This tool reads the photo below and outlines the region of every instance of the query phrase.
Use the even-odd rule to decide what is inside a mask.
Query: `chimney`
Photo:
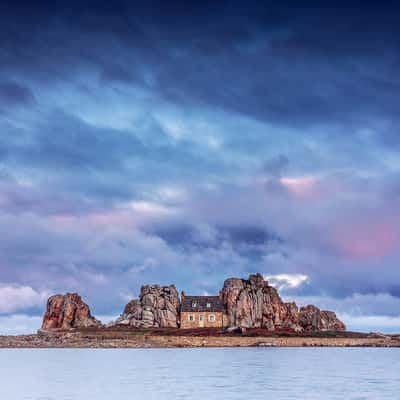
[[[181,291],[181,302],[183,302],[185,297],[185,292],[183,291]]]

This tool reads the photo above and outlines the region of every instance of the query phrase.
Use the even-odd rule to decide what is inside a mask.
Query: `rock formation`
[[[295,303],[284,303],[280,297],[276,289],[268,284],[261,274],[250,275],[248,280],[232,278],[226,280],[220,293],[221,299],[226,311],[228,322],[230,326],[238,326],[244,328],[266,328],[273,331],[277,328],[283,328],[292,329],[298,332],[302,330],[299,324],[299,320],[298,309]]]
[[[93,317],[87,304],[83,302],[80,296],[76,293],[68,293],[64,295],[58,294],[48,298],[46,312],[43,319],[42,329],[46,330],[51,329],[64,329],[88,327],[101,327],[102,325],[100,321]]]
[[[151,285],[146,285],[141,288],[139,299],[131,300],[125,307],[123,314],[114,322],[110,325],[129,325],[135,327],[147,328],[154,327],[179,327],[180,302],[177,290],[174,285],[167,286]]]
[[[335,313],[330,311],[322,311],[315,306],[309,305],[298,310],[297,304],[283,302],[277,290],[272,286],[259,274],[250,275],[248,279],[232,278],[225,280],[220,296],[225,315],[226,327],[251,328],[264,328],[272,331],[278,329],[289,329],[297,332],[338,331],[346,330],[345,325],[337,318]],[[128,303],[120,317],[108,326],[124,325],[138,328],[165,327],[177,328],[180,324],[180,310],[181,306],[179,296],[175,286],[146,285],[141,288],[139,299],[134,299]],[[64,329],[88,327],[102,327],[101,323],[91,315],[88,305],[84,303],[79,295],[66,293],[66,295],[56,295],[49,298],[47,304],[47,309],[43,320],[42,329]]]
[[[291,329],[298,332],[305,331],[311,332],[322,331],[346,331],[345,325],[337,318],[335,313],[330,311],[322,311],[315,306],[311,305],[301,308],[299,313],[296,303],[283,303],[276,289],[268,284],[261,274],[250,275],[248,280],[233,278],[227,279],[220,294],[227,316],[229,326],[236,326],[244,328],[265,328],[269,330],[282,329]]]
[[[346,327],[343,322],[339,320],[334,312],[330,311],[322,311],[317,307],[313,305],[309,305],[301,308],[299,314],[299,322],[302,327],[305,331],[315,332],[316,331],[345,331]]]

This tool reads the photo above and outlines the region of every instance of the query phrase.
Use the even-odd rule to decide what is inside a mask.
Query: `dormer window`
[[[206,305],[207,308],[211,308],[211,303],[209,302],[207,302]]]
[[[197,306],[197,302],[196,301],[192,301],[192,308],[196,308]]]

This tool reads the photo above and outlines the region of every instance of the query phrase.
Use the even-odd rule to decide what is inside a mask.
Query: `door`
[[[205,317],[204,315],[200,315],[199,318],[199,327],[204,327],[204,323]]]

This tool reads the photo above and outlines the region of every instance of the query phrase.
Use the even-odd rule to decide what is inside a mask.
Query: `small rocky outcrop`
[[[89,307],[81,298],[77,293],[68,293],[64,295],[58,294],[48,298],[46,312],[43,319],[42,330],[61,329],[65,329],[89,327],[101,327],[102,323],[92,316]]]
[[[298,309],[295,303],[284,303],[275,288],[269,285],[262,275],[258,274],[250,275],[248,280],[236,278],[231,278],[226,280],[220,294],[221,299],[226,311],[229,326],[237,326],[243,328],[265,328],[270,330],[274,330],[278,328],[291,329],[298,331],[303,330],[299,324],[299,318]]]
[[[345,331],[346,327],[344,323],[338,319],[335,313],[331,311],[322,311],[317,307],[313,305],[309,305],[301,308],[299,314],[299,322],[302,328],[306,331],[312,332],[319,331]]]
[[[125,307],[123,314],[115,321],[110,324],[111,326],[118,325],[126,325],[143,328],[158,327],[179,327],[180,304],[179,295],[175,285],[166,286],[152,285],[146,285],[141,288],[139,299],[135,299],[129,302]]]

